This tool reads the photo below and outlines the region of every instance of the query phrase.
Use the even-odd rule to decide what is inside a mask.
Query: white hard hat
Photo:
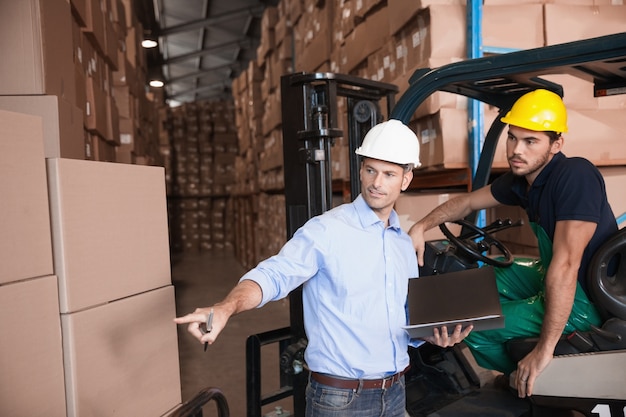
[[[415,169],[421,165],[419,158],[419,142],[416,134],[407,126],[398,120],[390,119],[390,120],[380,123],[371,128],[366,135],[361,146],[356,149],[355,153],[361,156],[367,157],[400,164],[413,164]]]

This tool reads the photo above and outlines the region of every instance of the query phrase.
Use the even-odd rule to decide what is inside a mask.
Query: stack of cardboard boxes
[[[158,118],[156,109],[163,104],[160,95],[154,90],[146,94],[146,71],[145,56],[140,46],[144,32],[134,13],[130,0],[28,0],[3,4],[0,16],[0,47],[5,57],[0,64],[0,71],[3,75],[0,85],[0,108],[44,117],[45,145],[45,156],[152,165],[162,165],[156,126]]]
[[[162,415],[181,402],[176,328],[171,319],[175,316],[174,291],[171,285],[164,174],[163,168],[62,158],[44,158],[43,122],[40,117],[0,110],[0,191],[3,196],[0,249],[0,292],[3,336],[0,351],[3,372],[0,377],[0,414],[20,416],[77,416],[89,414]]]
[[[167,181],[171,243],[171,248],[173,252],[224,249],[232,249],[234,232],[232,226],[232,203],[227,198],[235,192],[234,185],[236,181],[235,160],[238,150],[238,138],[234,129],[234,113],[233,102],[229,100],[218,100],[188,103],[167,111],[167,120],[169,140],[169,165],[165,165],[168,172]]]
[[[160,158],[153,131],[141,126],[153,124],[154,106],[142,88],[142,53],[137,47],[142,30],[125,22],[135,22],[129,2],[102,0],[27,0],[0,4],[0,47],[4,58],[0,63],[0,181],[1,208],[0,235],[0,298],[3,336],[0,345],[0,415],[23,416],[139,415],[148,416],[163,415],[181,403],[180,381],[173,286],[171,282],[164,168],[147,166]],[[114,77],[119,88],[124,81],[136,94],[135,102],[120,113],[113,93]]]
[[[266,9],[267,20],[276,24],[265,25],[257,58],[233,83],[240,147],[237,168],[242,169],[250,165],[242,161],[259,160],[259,191],[282,192],[282,110],[280,105],[277,68],[285,73],[292,71],[344,73],[397,85],[402,95],[407,88],[410,76],[419,68],[433,68],[466,59],[467,26],[465,0],[345,0],[333,2],[282,0],[277,7]],[[620,0],[578,0],[574,2],[563,0],[490,0],[483,2],[482,45],[507,49],[526,49],[626,31],[626,8]],[[619,118],[626,105],[626,96],[594,99],[589,82],[563,77],[547,76],[564,85],[566,103],[570,110],[570,131],[566,136],[565,154],[585,156],[599,166],[626,165],[625,148],[620,144],[625,130]],[[440,92],[427,99],[416,111],[409,124],[420,137],[422,167],[414,173],[455,169],[468,170],[468,127],[473,121],[468,120],[467,99],[453,94]],[[447,199],[455,192],[420,189],[404,194],[398,206],[407,224],[418,219],[437,202]],[[348,152],[346,138],[339,138],[331,150],[333,161],[333,179],[344,180],[348,179]],[[502,140],[494,162],[494,169],[507,167]],[[485,125],[489,124],[496,115],[493,109],[485,108]],[[280,242],[284,236],[263,236],[263,242]],[[237,177],[250,181],[250,176],[243,173]],[[623,206],[616,208],[616,215],[626,210]],[[339,102],[339,110],[346,111],[345,103]],[[285,45],[292,45],[293,52],[290,56]],[[615,195],[620,191],[609,188],[609,195]],[[497,217],[505,213],[488,213]],[[346,116],[340,118],[340,129]]]

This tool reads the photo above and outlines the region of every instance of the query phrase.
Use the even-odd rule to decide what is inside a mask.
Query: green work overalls
[[[495,269],[497,283],[503,314],[505,318],[505,328],[472,332],[465,340],[479,365],[485,368],[497,370],[509,374],[518,367],[508,356],[505,347],[505,342],[511,339],[534,337],[539,337],[545,311],[545,276],[548,269],[543,265],[549,265],[552,258],[552,243],[544,230],[536,223],[530,224],[538,240],[540,259],[524,258],[517,258],[510,267]],[[588,331],[591,324],[598,326],[602,323],[600,315],[590,301],[578,282],[572,310],[564,330],[565,335],[575,330]]]

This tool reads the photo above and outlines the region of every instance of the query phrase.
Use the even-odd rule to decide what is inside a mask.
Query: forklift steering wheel
[[[465,220],[459,220],[451,222],[460,225],[465,229],[469,229],[470,232],[458,237],[456,237],[443,222],[439,227],[442,232],[456,247],[460,251],[473,258],[474,260],[483,262],[490,265],[500,267],[509,267],[514,261],[513,256],[507,247],[497,239],[481,228]],[[495,247],[504,258],[503,260],[492,258],[482,254],[493,247]],[[474,239],[481,238],[477,240]]]

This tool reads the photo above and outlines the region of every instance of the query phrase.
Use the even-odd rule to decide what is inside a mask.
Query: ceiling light
[[[160,88],[164,86],[164,82],[160,80],[155,79],[150,81],[149,84],[151,87]]]
[[[141,44],[143,48],[153,48],[157,46],[158,44],[155,40],[151,39],[144,39]]]

